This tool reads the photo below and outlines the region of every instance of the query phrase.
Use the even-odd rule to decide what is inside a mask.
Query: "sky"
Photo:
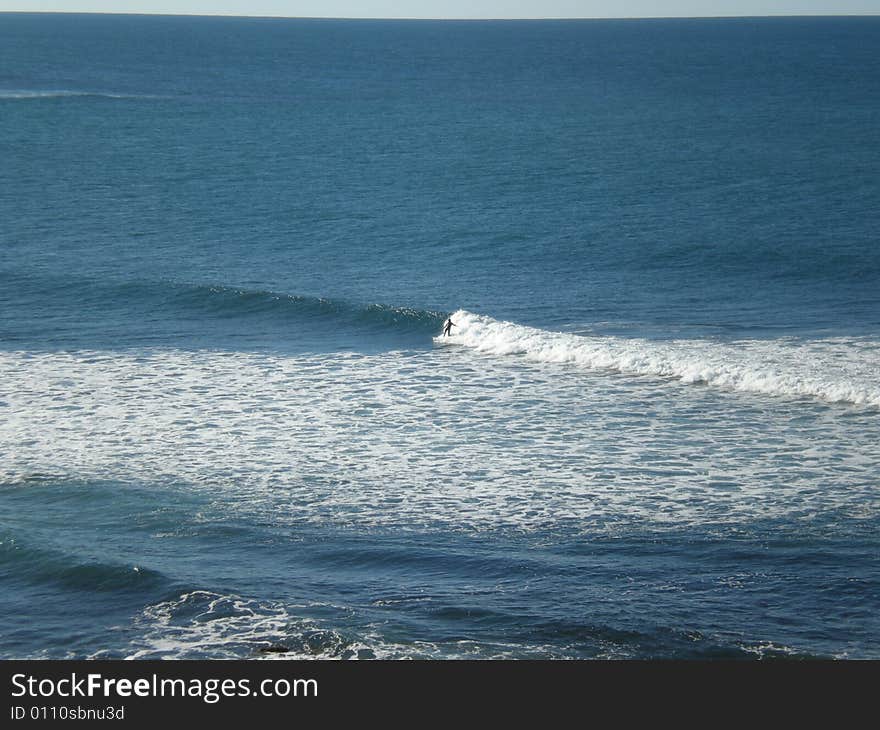
[[[0,11],[28,11],[150,13],[308,17],[443,18],[546,18],[715,16],[845,14],[880,14],[880,0],[613,0],[470,0],[0,0]]]

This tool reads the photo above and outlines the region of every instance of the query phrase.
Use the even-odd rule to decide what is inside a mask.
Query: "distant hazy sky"
[[[609,17],[768,15],[845,14],[880,14],[880,0],[612,0],[464,0],[274,0],[0,0],[0,11],[137,12],[180,14],[256,15],[306,17],[367,17],[476,18]]]

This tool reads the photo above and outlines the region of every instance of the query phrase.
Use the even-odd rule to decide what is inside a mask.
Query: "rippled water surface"
[[[0,656],[175,658],[571,658],[872,657],[880,653],[880,385],[880,136],[880,24],[874,18],[483,23],[312,21],[7,14],[0,24],[0,216]],[[439,336],[451,312],[453,336]]]

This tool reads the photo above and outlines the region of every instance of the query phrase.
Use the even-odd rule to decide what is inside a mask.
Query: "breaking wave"
[[[880,370],[880,346],[876,341],[844,338],[813,340],[754,340],[725,343],[707,340],[656,341],[603,336],[586,336],[542,330],[460,310],[452,316],[457,326],[448,342],[468,347],[482,353],[501,356],[518,355],[533,361],[552,363],[568,363],[583,368],[608,370],[624,374],[673,378],[687,384],[702,384],[735,390],[777,396],[806,397],[880,407],[880,388],[875,377]]]

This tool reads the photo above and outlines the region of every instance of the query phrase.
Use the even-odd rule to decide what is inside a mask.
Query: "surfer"
[[[458,326],[452,322],[451,317],[446,320],[444,325],[443,332],[444,336],[451,336],[451,327]]]

